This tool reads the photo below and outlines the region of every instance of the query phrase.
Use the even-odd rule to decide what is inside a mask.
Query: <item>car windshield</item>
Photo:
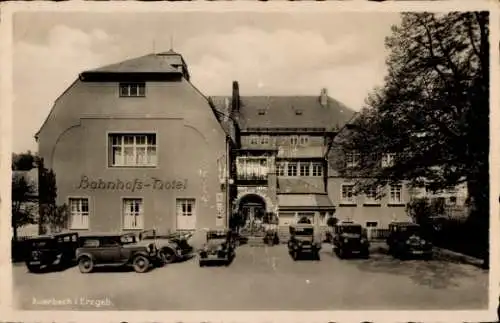
[[[296,228],[295,231],[295,235],[300,236],[309,236],[313,235],[314,231],[314,229],[312,228]]]
[[[341,232],[351,234],[361,234],[362,232],[362,227],[359,225],[346,225],[341,227]]]
[[[220,239],[226,239],[227,234],[224,232],[209,232],[207,235],[207,240]]]
[[[409,226],[404,226],[400,228],[400,231],[406,235],[420,234],[420,227],[416,225],[407,225]]]
[[[124,235],[120,237],[120,240],[122,244],[126,244],[135,243],[136,241],[135,237],[132,235]]]

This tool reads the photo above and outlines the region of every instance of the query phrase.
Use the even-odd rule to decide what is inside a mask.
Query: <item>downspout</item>
[[[230,140],[228,136],[226,136],[225,148],[226,158],[226,170],[224,176],[225,176],[225,180],[226,206],[226,228],[229,228],[230,226],[231,207],[230,204],[230,195],[229,178],[231,174],[230,169]]]

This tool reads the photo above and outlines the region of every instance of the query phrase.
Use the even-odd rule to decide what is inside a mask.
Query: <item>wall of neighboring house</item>
[[[336,177],[330,177],[328,180],[328,196],[336,207],[335,217],[341,220],[350,220],[361,224],[366,227],[387,228],[389,223],[393,221],[405,221],[409,220],[406,210],[406,205],[409,201],[409,196],[407,187],[403,184],[398,188],[394,187],[391,194],[391,187],[380,188],[382,192],[380,199],[369,198],[364,194],[360,194],[349,198],[349,190],[348,186],[353,184],[352,180],[348,178]]]
[[[198,229],[218,225],[216,205],[221,193],[217,161],[225,154],[226,138],[207,101],[190,83],[183,79],[175,82],[146,82],[146,97],[118,97],[118,82],[87,82],[77,81],[56,103],[51,114],[39,134],[39,152],[47,167],[52,167],[56,174],[58,190],[58,204],[66,203],[82,198],[88,200],[88,225],[80,224],[72,229],[99,231],[122,231],[125,227],[124,214],[134,208],[132,200],[139,201],[142,223],[138,227],[175,229],[181,226],[193,226]],[[155,136],[156,162],[152,167],[113,167],[110,137],[112,133],[126,135],[148,134]],[[177,199],[190,200],[194,219],[191,224],[180,224],[179,214],[185,211]],[[74,211],[78,213],[85,212],[80,205]]]

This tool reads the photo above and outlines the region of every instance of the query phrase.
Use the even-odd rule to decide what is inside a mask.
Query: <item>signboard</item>
[[[93,178],[83,175],[76,189],[85,190],[99,190],[122,191],[139,191],[147,189],[158,190],[187,190],[187,179],[179,180],[166,180],[154,177],[142,179],[135,178],[131,180],[125,180],[119,179],[107,180],[100,178]]]

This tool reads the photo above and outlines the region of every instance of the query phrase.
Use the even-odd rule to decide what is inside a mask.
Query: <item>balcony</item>
[[[267,184],[268,175],[267,174],[247,173],[239,173],[241,174],[237,174],[236,178],[237,184],[244,185],[258,185]]]

